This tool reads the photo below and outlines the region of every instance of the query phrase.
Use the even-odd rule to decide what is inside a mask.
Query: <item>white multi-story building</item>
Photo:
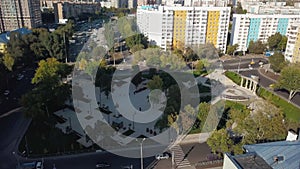
[[[184,6],[207,6],[207,7],[209,6],[214,7],[212,6],[219,7],[225,7],[232,2],[229,0],[185,0],[184,2]]]
[[[229,23],[230,13],[230,7],[181,7],[159,6],[139,6],[137,10],[137,23],[140,31],[154,44],[159,46],[164,49],[170,48],[171,47],[176,48],[199,44],[210,43],[214,44],[215,47],[225,53],[226,49],[227,35]]]
[[[268,38],[278,32],[283,35],[287,35],[287,30],[292,26],[290,25],[300,22],[300,15],[270,15],[250,14],[234,14],[233,16],[232,33],[231,31],[230,45],[239,44],[237,51],[247,51],[247,48],[251,40],[256,41],[262,41],[263,43],[267,43]]]

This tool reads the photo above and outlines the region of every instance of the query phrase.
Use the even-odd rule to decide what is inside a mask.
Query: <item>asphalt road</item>
[[[119,169],[123,167],[121,166],[128,166],[132,165],[133,169],[140,168],[141,168],[141,163],[139,158],[127,158],[119,156],[109,153],[94,153],[96,154],[91,154],[82,156],[74,157],[68,157],[57,159],[48,159],[50,160],[45,159],[44,161],[44,165],[45,169],[52,169],[54,164],[57,169],[95,169],[95,165],[99,162],[106,162],[112,166],[108,167],[110,169]],[[150,158],[144,158],[144,166],[146,166],[150,164],[154,159],[154,157]]]
[[[249,64],[250,64],[252,60],[256,63],[251,66],[253,68],[258,68],[260,66],[259,63],[260,61],[264,63],[264,64],[268,63],[268,60],[264,58],[235,58],[237,59],[227,60],[222,63],[223,64],[223,68],[226,70],[231,69],[238,69],[240,66],[240,70],[241,69],[249,68]]]
[[[0,126],[1,130],[0,131],[0,139],[1,137],[0,146],[0,169],[11,169],[15,168],[16,164],[16,159],[13,154],[13,152],[17,152],[18,143],[19,143],[27,129],[28,126],[30,122],[30,120],[24,118],[23,114],[20,112],[15,112],[3,118],[0,118]]]
[[[0,107],[1,107],[0,111],[0,115],[11,110],[20,106],[20,102],[19,101],[22,95],[26,93],[31,90],[32,90],[33,86],[31,83],[31,79],[33,78],[35,71],[34,67],[30,67],[32,68],[24,68],[17,70],[10,74],[8,82],[4,90],[9,90],[10,92],[8,96],[5,96],[2,92],[0,97],[2,101],[1,100]],[[16,78],[19,73],[24,75],[24,76],[21,80],[17,80]],[[1,83],[7,83],[2,81]]]

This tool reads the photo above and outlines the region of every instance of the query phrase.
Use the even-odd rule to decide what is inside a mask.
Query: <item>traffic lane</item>
[[[237,64],[241,61],[242,62],[246,62],[250,63],[253,59],[254,62],[256,62],[262,61],[264,63],[268,63],[268,60],[265,58],[236,58],[234,59],[226,60],[222,63],[227,64]]]
[[[243,68],[248,68],[250,63],[252,62],[252,58],[246,59],[241,59],[241,61],[238,59],[224,61],[222,64],[224,69],[238,69],[240,66],[241,70]],[[260,61],[264,63],[265,64],[269,62],[266,59],[262,58],[253,58],[253,60],[255,63],[256,64],[252,64],[251,67],[256,68],[260,67],[259,63]]]
[[[20,80],[14,79],[14,83],[9,85],[12,86],[9,88],[10,92],[8,96],[4,96],[4,99],[3,99],[1,104],[0,105],[1,106],[0,113],[1,114],[5,113],[11,110],[20,106],[19,100],[21,97],[23,95],[29,91],[33,89],[33,85],[31,84],[31,80],[33,77],[35,72],[33,67],[28,69],[24,69],[24,73],[22,70],[22,74],[25,76]]]
[[[105,152],[104,153],[92,154],[84,156],[72,157],[68,157],[56,159],[45,159],[44,162],[45,169],[52,169],[54,164],[57,169],[95,169],[95,165],[99,162],[106,162],[112,166],[108,167],[111,169],[119,169],[123,166],[133,165],[133,168],[141,168],[141,164],[140,166],[141,160],[138,158],[128,158],[119,156],[111,153]],[[145,168],[152,162],[154,161],[154,157],[143,158],[144,166]]]
[[[29,125],[30,120],[25,118],[22,112],[16,112],[2,118],[0,118],[0,139],[1,137],[0,146],[0,169],[8,169],[15,168],[12,166],[16,166],[16,160],[13,154],[13,151],[16,151],[18,144],[17,146],[18,141],[22,139],[23,134],[27,129],[28,123]]]

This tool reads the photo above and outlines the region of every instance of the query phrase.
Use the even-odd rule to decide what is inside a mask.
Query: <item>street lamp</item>
[[[11,153],[15,156],[17,163],[18,169],[20,168],[20,166],[19,159],[17,157],[15,152],[13,152]]]
[[[142,149],[143,143],[146,139],[147,138],[143,138],[141,142],[140,143],[140,148],[141,162],[141,169],[143,169],[143,147]],[[138,141],[138,139],[135,140]]]

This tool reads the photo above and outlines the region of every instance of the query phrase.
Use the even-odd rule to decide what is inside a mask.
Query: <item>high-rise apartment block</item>
[[[300,15],[270,15],[250,14],[233,14],[233,20],[231,36],[230,43],[231,45],[238,44],[238,51],[246,51],[250,41],[262,41],[263,43],[267,43],[268,38],[278,32],[283,35],[287,35],[287,30],[290,29],[291,25],[295,24],[300,22]]]
[[[191,45],[210,43],[214,44],[215,47],[225,53],[226,49],[228,27],[229,25],[230,11],[230,7],[181,7],[159,6],[139,6],[137,10],[137,22],[139,29],[144,35],[148,37],[149,41],[158,46],[164,49],[172,48],[185,47]]]
[[[285,59],[290,62],[295,63],[300,63],[300,23],[292,25],[291,26],[288,30],[287,35],[288,39],[286,48],[285,53]]]
[[[0,30],[1,32],[14,30],[22,27],[33,28],[38,26],[42,24],[41,13],[40,4],[40,0],[1,0],[0,7]]]

